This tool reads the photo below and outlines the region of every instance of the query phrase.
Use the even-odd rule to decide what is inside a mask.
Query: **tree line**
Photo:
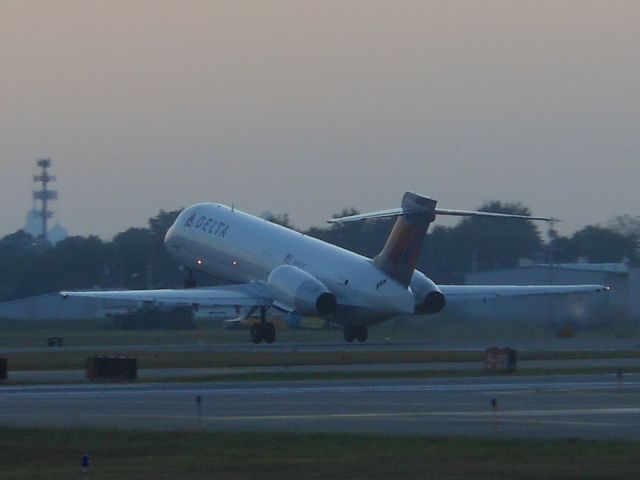
[[[180,212],[176,211],[162,212],[149,219],[147,228],[131,228],[114,236],[112,240],[105,241],[96,236],[71,236],[53,245],[44,245],[36,238],[21,230],[0,239],[0,302],[67,289],[110,288],[177,288],[182,286],[186,275],[165,251],[163,242],[165,233]],[[561,236],[551,229],[548,241],[543,241],[538,222],[471,217],[465,218],[453,227],[433,225],[426,238],[418,267],[438,283],[460,283],[468,271],[515,267],[523,259],[531,259],[537,263],[564,263],[582,260],[593,262],[639,262],[640,217],[619,216],[606,226],[589,225],[569,236]],[[393,224],[393,219],[331,224],[324,228],[314,227],[303,233],[372,258],[382,249]],[[501,213],[530,214],[529,209],[521,205],[494,201],[482,205],[479,210]],[[271,216],[268,220],[293,229],[287,214]],[[216,284],[215,280],[196,272],[198,285]],[[336,217],[358,213],[355,209],[345,209]]]

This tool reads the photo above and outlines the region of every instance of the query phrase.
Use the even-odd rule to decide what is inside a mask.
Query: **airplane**
[[[275,325],[267,319],[266,311],[272,308],[305,316],[315,316],[343,326],[344,339],[348,342],[365,342],[368,337],[368,327],[399,315],[435,314],[443,310],[447,302],[475,300],[481,302],[502,297],[597,292],[607,291],[608,287],[600,285],[484,286],[454,285],[437,285],[416,267],[428,228],[438,215],[471,216],[511,219],[551,221],[551,218],[436,208],[437,200],[412,192],[405,192],[400,208],[330,219],[329,223],[346,222],[380,218],[397,218],[381,253],[371,259],[312,237],[221,204],[201,203],[185,208],[166,233],[164,243],[169,253],[189,271],[197,270],[233,283],[228,285],[212,287],[152,290],[59,292],[64,297],[87,297],[141,301],[170,306],[191,305],[194,309],[225,306],[246,307],[251,314],[259,312],[260,321],[251,326],[250,337],[253,343],[274,343],[276,336]]]

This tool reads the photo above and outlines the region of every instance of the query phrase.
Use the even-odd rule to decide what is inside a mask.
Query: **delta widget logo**
[[[193,213],[186,221],[184,224],[184,227],[187,228],[191,228],[192,225],[197,215],[197,213]]]

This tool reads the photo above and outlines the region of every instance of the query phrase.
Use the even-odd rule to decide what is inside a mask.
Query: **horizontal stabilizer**
[[[435,208],[435,215],[459,216],[472,217],[470,216],[497,218],[510,219],[515,219],[534,220],[558,222],[560,220],[549,217],[542,217],[522,215],[476,211],[456,210]],[[327,223],[344,223],[369,219],[392,218],[420,212],[418,211],[404,210],[401,208],[390,209],[329,219]]]
[[[366,213],[334,218],[327,220],[327,223],[343,223],[356,221],[368,219],[385,218],[391,218],[400,216],[408,213],[401,208],[395,208],[393,209],[383,210],[379,211]]]
[[[459,216],[463,216],[470,217],[468,216],[487,217],[493,218],[516,219],[548,221],[558,222],[559,220],[554,218],[512,214],[507,214],[490,212],[476,211],[457,210],[447,209],[436,209],[435,211],[436,215]]]

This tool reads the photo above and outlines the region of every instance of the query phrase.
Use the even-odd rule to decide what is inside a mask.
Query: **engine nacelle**
[[[431,314],[440,312],[446,306],[446,300],[444,295],[433,281],[421,272],[416,270],[413,274],[410,285],[410,287],[415,297],[415,314]]]
[[[328,315],[333,313],[337,306],[336,297],[314,276],[292,265],[281,265],[273,270],[268,277],[267,286],[276,303],[282,307],[303,315]]]

